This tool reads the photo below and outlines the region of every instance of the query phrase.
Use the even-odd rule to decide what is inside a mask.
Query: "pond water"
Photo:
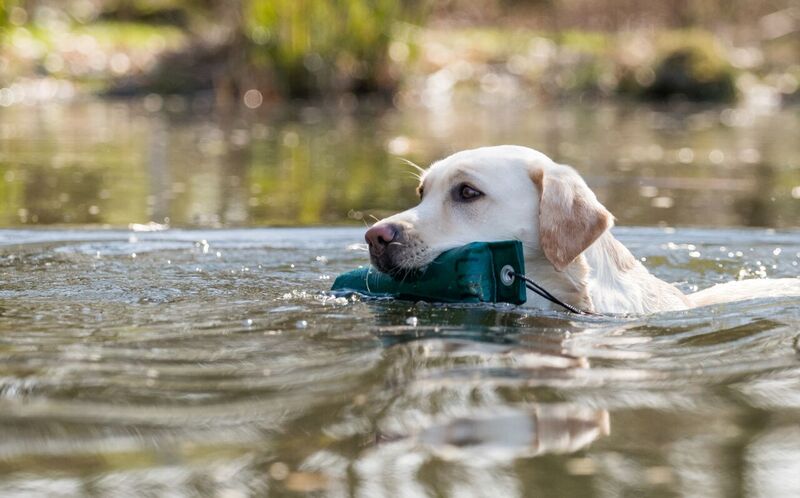
[[[800,160],[797,139],[800,134],[800,107],[764,112],[757,109],[714,107],[683,107],[655,108],[620,104],[536,105],[530,101],[490,103],[457,100],[450,105],[350,112],[308,106],[229,115],[210,112],[208,100],[152,97],[137,102],[91,102],[0,108],[0,226],[52,224],[126,226],[130,223],[154,221],[177,227],[222,227],[322,225],[357,223],[408,207],[415,199],[415,181],[400,156],[424,165],[463,148],[508,143],[531,146],[577,168],[623,225],[740,226],[793,227],[800,218]]]
[[[332,276],[366,262],[361,228],[174,230],[159,232],[112,230],[0,230],[0,496],[56,495],[61,496],[277,496],[314,491],[322,496],[586,496],[596,495],[797,496],[800,491],[800,366],[796,343],[800,328],[800,304],[794,299],[763,298],[743,303],[640,318],[590,318],[501,307],[449,307],[397,302],[364,302],[326,295]],[[800,238],[794,230],[618,228],[617,235],[661,277],[687,290],[746,275],[795,276],[800,272]]]
[[[737,278],[800,276],[800,150],[800,115],[795,108],[765,113],[725,108],[637,108],[592,104],[571,107],[473,103],[387,111],[331,112],[312,107],[222,116],[207,111],[208,101],[150,97],[140,102],[92,102],[0,109],[0,227],[0,305],[0,496],[420,496],[800,496],[800,380],[798,299],[759,298],[748,302],[646,317],[590,318],[501,307],[464,307],[335,298],[325,293],[336,274],[367,263],[363,224],[414,203],[414,181],[397,155],[424,164],[459,148],[505,142],[531,145],[577,167],[623,226],[614,232],[657,275],[687,292]]]

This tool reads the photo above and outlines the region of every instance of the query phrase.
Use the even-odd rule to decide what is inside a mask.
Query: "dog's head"
[[[421,202],[415,207],[382,220],[369,229],[366,234],[372,263],[381,271],[395,274],[423,268],[444,251],[476,241],[488,242],[515,239],[523,242],[527,256],[543,254],[557,270],[563,270],[613,224],[613,218],[577,173],[570,167],[557,164],[543,154],[529,148],[514,146],[497,146],[459,152],[433,164],[422,176],[418,191]]]

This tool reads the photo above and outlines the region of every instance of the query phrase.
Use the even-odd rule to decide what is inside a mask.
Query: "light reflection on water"
[[[531,146],[578,168],[621,223],[630,225],[757,226],[795,226],[800,214],[800,172],[796,139],[800,131],[800,116],[793,107],[765,115],[748,109],[689,107],[651,108],[621,104],[535,105],[531,102],[480,104],[459,101],[452,106],[375,111],[347,114],[310,107],[259,114],[217,115],[208,110],[208,101],[201,100],[169,105],[162,112],[148,112],[142,102],[94,102],[1,108],[0,118],[0,225],[11,226],[34,224],[109,224],[115,226],[152,221],[185,227],[330,224],[357,223],[404,208],[414,201],[414,181],[398,155],[424,165],[459,149],[489,144],[512,143]]]
[[[141,233],[95,230],[0,230],[0,494],[117,495],[213,494],[242,497],[318,491],[324,496],[453,496],[469,492],[500,496],[627,494],[728,496],[796,494],[800,365],[793,344],[800,329],[798,301],[765,297],[745,303],[639,318],[603,318],[534,313],[506,307],[447,307],[386,301],[360,302],[325,295],[331,276],[366,262],[359,228],[326,229],[173,230]],[[616,234],[661,277],[688,290],[735,278],[744,269],[756,269],[774,277],[798,276],[800,241],[797,231],[630,228]]]

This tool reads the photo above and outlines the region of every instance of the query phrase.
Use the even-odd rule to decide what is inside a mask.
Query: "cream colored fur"
[[[521,146],[498,146],[461,151],[435,163],[423,173],[420,186],[422,197],[420,203],[413,208],[385,219],[378,223],[395,223],[404,231],[404,242],[397,264],[402,267],[416,268],[426,265],[443,251],[475,241],[521,240],[525,249],[526,273],[559,299],[588,311],[604,313],[648,313],[687,308],[766,295],[800,295],[800,279],[786,279],[737,282],[717,286],[686,296],[673,286],[653,276],[610,232],[614,219],[574,169],[556,163],[542,153]],[[453,190],[466,183],[484,194],[471,202],[459,202],[454,198]],[[529,291],[527,305],[550,310],[559,308]]]

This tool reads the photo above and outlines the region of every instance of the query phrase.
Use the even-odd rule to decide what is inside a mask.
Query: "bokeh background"
[[[800,253],[800,0],[413,0],[0,0],[0,497],[497,496],[800,497],[800,312],[797,299],[764,296],[745,302],[649,316],[587,317],[495,307],[446,307],[400,301],[363,302],[326,293],[334,276],[368,262],[362,225],[415,203],[415,180],[405,159],[424,165],[459,149],[502,142],[531,146],[577,168],[619,220],[615,235],[657,276],[687,292],[738,279],[798,276]],[[274,226],[345,226],[283,230]]]
[[[359,224],[414,203],[414,181],[400,157],[425,165],[460,148],[499,143],[527,144],[579,169],[623,225],[796,226],[800,211],[800,4],[793,0],[667,0],[655,3],[626,0],[447,0],[0,0],[0,225],[78,225],[125,226],[132,223],[185,227]]]

